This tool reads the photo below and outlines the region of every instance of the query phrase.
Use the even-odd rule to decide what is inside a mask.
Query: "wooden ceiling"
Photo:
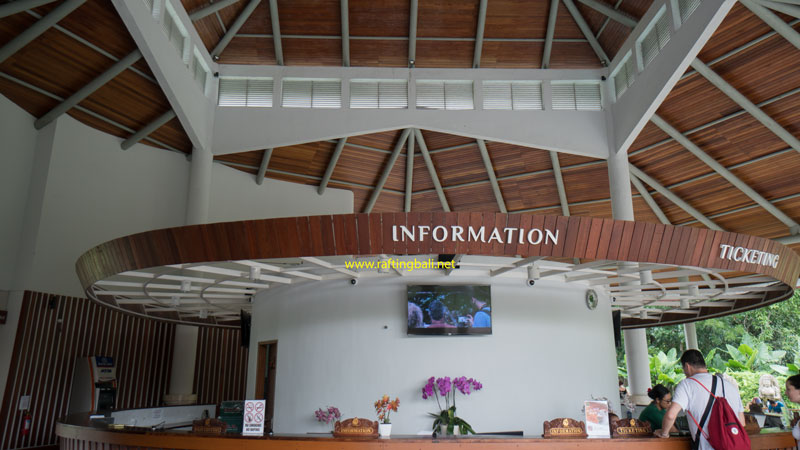
[[[800,183],[796,182],[800,155],[702,77],[690,70],[661,105],[656,113],[789,216],[800,221]],[[0,92],[38,118],[137,47],[109,0],[90,0],[0,65]],[[800,52],[741,5],[736,4],[698,57],[794,136],[800,137]],[[630,162],[726,230],[773,238],[788,235],[788,228],[649,122],[629,150]],[[171,108],[143,58],[68,112],[71,116],[97,129],[125,139]],[[489,0],[480,67],[493,68],[541,68],[549,1]],[[338,0],[278,0],[284,59],[286,65],[342,66],[340,4]],[[479,0],[419,0],[416,67],[472,67]],[[349,0],[351,66],[406,67],[408,63],[409,0]],[[487,141],[487,147],[508,212],[560,213],[562,208],[548,151]],[[499,211],[498,206],[475,140],[423,130],[423,134],[451,210],[457,211]],[[354,191],[354,211],[363,211],[400,135],[400,130],[348,138],[329,185]],[[559,154],[570,214],[611,218],[606,165],[602,160]],[[336,142],[315,142],[274,149],[266,177],[313,185],[320,183]],[[221,55],[221,64],[275,64],[269,1],[262,1]],[[560,1],[550,68],[598,68],[601,63]],[[580,11],[608,55],[613,58],[631,30],[576,2]],[[242,0],[193,23],[207,48],[211,51],[248,2]],[[439,211],[443,210],[422,156],[415,153],[412,211]],[[404,210],[406,154],[397,159],[373,212]],[[0,45],[4,45],[62,2],[58,2],[0,19]],[[151,134],[145,144],[174,151],[191,152],[191,143],[176,118]],[[219,156],[216,161],[255,175],[264,150]],[[700,226],[694,218],[651,188],[650,194],[672,224]],[[652,0],[604,1],[635,18],[643,17]],[[634,206],[637,220],[657,222],[658,218],[634,190]],[[189,13],[209,4],[208,0],[181,0]]]

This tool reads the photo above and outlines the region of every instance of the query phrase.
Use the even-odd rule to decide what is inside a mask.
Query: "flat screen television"
[[[412,335],[488,335],[492,333],[491,295],[490,286],[478,285],[409,285],[407,290],[408,312],[408,327],[407,334]]]

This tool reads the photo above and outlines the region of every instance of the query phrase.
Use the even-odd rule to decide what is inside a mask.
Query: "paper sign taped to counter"
[[[265,400],[245,400],[243,418],[242,435],[256,435],[263,436],[264,432],[265,408]]]

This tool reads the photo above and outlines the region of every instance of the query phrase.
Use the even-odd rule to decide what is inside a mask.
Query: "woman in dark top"
[[[646,421],[650,423],[653,431],[660,430],[665,413],[672,403],[672,396],[668,389],[659,384],[649,389],[647,395],[653,400],[642,412],[639,417],[639,420]],[[672,432],[679,431],[673,426]]]

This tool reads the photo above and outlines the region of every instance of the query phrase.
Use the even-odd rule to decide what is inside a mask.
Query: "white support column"
[[[651,387],[648,351],[646,332],[644,328],[623,330],[624,337],[627,369],[628,371],[628,387],[633,400],[637,405],[645,405],[650,403],[650,399],[646,395],[647,389]]]
[[[697,349],[699,350],[697,338],[696,326],[695,322],[692,322],[683,324],[686,344],[686,349]]]
[[[210,151],[197,148],[193,148],[191,162],[189,185],[186,212],[186,225],[193,225],[207,223],[208,219],[210,196],[213,155]]]
[[[198,327],[186,325],[176,325],[173,346],[173,352],[172,365],[169,388],[169,394],[173,395],[182,394],[192,394],[194,377],[198,331]]]

